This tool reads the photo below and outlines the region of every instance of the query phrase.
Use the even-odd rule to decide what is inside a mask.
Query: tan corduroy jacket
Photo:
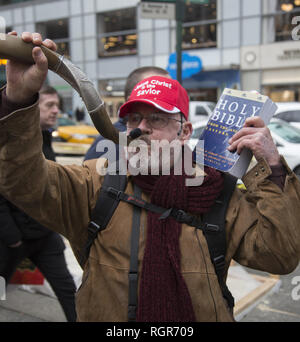
[[[87,227],[98,196],[103,178],[97,173],[96,160],[85,162],[83,167],[77,166],[62,166],[54,162],[45,160],[42,153],[42,137],[40,132],[38,107],[36,103],[30,107],[19,110],[0,120],[0,193],[42,224],[64,235],[70,242],[77,257],[87,241]],[[247,189],[244,193],[237,189],[233,193],[229,206],[226,219],[227,243],[226,266],[227,270],[232,258],[243,265],[276,274],[284,274],[293,271],[299,261],[300,227],[300,183],[282,159],[288,173],[283,190],[266,178],[272,173],[266,161],[260,161],[243,179]],[[128,278],[132,206],[121,201],[106,229],[100,233],[92,246],[88,261],[85,265],[82,284],[77,294],[77,305],[78,321],[127,321],[128,289]],[[197,321],[233,321],[233,316],[228,310],[220,289],[210,257],[206,241],[201,231],[183,224],[180,240],[182,273],[190,292]],[[139,252],[139,267],[141,271],[146,235],[146,214],[143,210],[141,218]],[[132,182],[130,176],[126,193],[133,194]],[[144,200],[150,199],[143,195]]]

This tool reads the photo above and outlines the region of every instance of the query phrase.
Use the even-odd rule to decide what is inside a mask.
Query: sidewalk
[[[9,285],[6,294],[6,300],[0,301],[0,322],[65,322],[66,320],[61,308],[50,286],[46,283],[41,286],[27,286]],[[235,298],[235,317],[237,321],[241,320],[257,303],[264,299],[266,295],[279,289],[281,282],[279,278],[270,276],[261,276],[250,274],[240,265],[233,263],[229,269],[227,284],[232,293]],[[68,267],[75,280],[77,286],[79,286],[81,281],[82,271],[75,258],[67,241],[65,241],[67,247],[65,253]]]

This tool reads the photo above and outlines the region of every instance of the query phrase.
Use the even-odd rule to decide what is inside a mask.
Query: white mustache
[[[151,141],[146,135],[143,136],[143,135],[138,138],[134,140],[138,143],[139,141],[143,141],[144,142],[149,146],[151,146]]]

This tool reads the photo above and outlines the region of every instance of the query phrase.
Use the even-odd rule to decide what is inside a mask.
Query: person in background
[[[135,85],[142,80],[147,77],[157,75],[159,76],[170,77],[166,70],[159,67],[153,66],[147,66],[141,67],[136,69],[131,72],[127,78],[125,86],[124,93],[125,101],[127,101]],[[97,147],[98,143],[104,139],[100,134],[95,140],[87,152],[85,156],[84,160],[96,159],[102,156],[104,152],[97,151]],[[114,124],[115,128],[121,132],[126,131],[126,125],[127,119],[119,117],[118,121]],[[116,149],[116,155],[118,160],[119,152],[119,147],[117,144]]]
[[[21,261],[28,257],[33,263],[43,274],[51,286],[59,301],[67,319],[70,323],[76,321],[75,300],[76,285],[67,267],[64,252],[65,246],[61,236],[45,227],[27,215],[10,202],[0,195],[0,276],[4,277],[7,284]],[[43,144],[42,148],[45,158],[55,162],[55,154],[52,148],[51,141],[52,138],[50,129],[56,124],[57,117],[59,110],[60,101],[56,90],[50,86],[46,86],[41,89],[40,94],[39,106],[40,112],[40,126],[43,138]],[[55,220],[52,225],[56,225]]]

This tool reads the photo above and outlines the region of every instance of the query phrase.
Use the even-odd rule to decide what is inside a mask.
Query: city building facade
[[[300,101],[300,0],[186,0],[182,32],[183,63],[188,68],[192,65],[194,59],[201,60],[201,67],[187,74],[182,81],[192,100],[207,101],[216,101],[222,90],[226,87],[248,90],[254,89],[263,92],[276,101]],[[58,52],[63,54],[84,71],[98,89],[106,103],[113,122],[116,118],[117,109],[123,100],[126,77],[134,68],[151,65],[171,69],[170,61],[176,50],[176,19],[149,19],[144,17],[141,0],[61,0],[51,1],[45,0],[17,1],[0,0],[0,17],[5,19],[5,31],[16,30],[19,34],[23,31],[38,31],[45,37],[53,39],[58,44]],[[58,89],[64,100],[66,110],[74,110],[83,104],[77,93],[67,84],[51,72],[48,79],[49,83]],[[4,81],[5,61],[0,60],[0,76]]]

